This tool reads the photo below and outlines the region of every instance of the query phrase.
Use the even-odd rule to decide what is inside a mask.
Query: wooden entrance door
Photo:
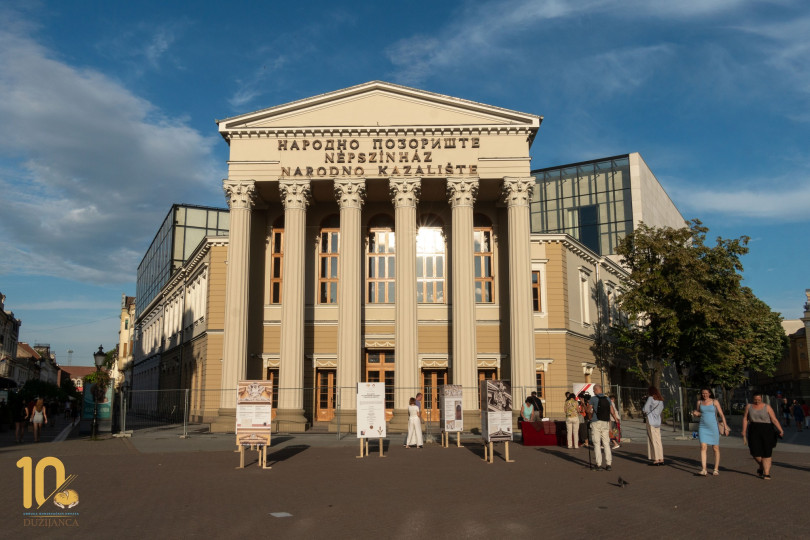
[[[438,387],[447,384],[447,371],[444,369],[422,369],[422,376],[423,409],[421,415],[424,420],[429,421],[440,421],[440,416]]]
[[[486,380],[496,380],[497,376],[497,370],[494,368],[479,368],[478,371],[479,388],[478,395],[478,402],[479,410],[481,407],[480,382]]]
[[[317,369],[316,374],[317,387],[316,414],[317,421],[329,421],[335,416],[335,383],[336,371],[332,369]]]
[[[376,350],[372,351],[366,351],[364,371],[365,379],[363,382],[385,382],[385,395],[386,421],[390,421],[393,416],[394,402],[395,366],[395,356],[394,351],[388,350]]]

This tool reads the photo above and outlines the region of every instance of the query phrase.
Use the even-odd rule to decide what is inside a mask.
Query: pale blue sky
[[[0,148],[0,291],[7,296],[6,307],[22,320],[21,341],[50,343],[61,363],[73,349],[73,364],[90,364],[99,342],[107,349],[116,344],[121,293],[134,295],[136,267],[172,202],[225,207],[220,180],[226,176],[227,144],[217,135],[215,120],[374,80],[384,80],[546,117],[532,149],[534,169],[639,151],[686,218],[699,218],[711,229],[710,236],[751,236],[751,253],[744,258],[745,284],[785,318],[799,318],[810,279],[810,171],[810,3],[804,0],[536,0],[483,2],[128,2],[5,2],[0,9],[0,115],[6,135]]]

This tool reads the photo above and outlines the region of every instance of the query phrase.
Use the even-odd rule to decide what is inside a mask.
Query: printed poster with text
[[[498,380],[485,380],[480,382],[482,423],[482,433],[486,442],[511,441],[513,437],[512,424],[512,403],[511,386],[509,382]]]
[[[268,441],[271,434],[273,394],[272,382],[265,380],[238,381],[237,388],[236,419],[236,436],[238,445],[266,444],[262,441]]]
[[[442,385],[439,390],[442,430],[446,432],[463,432],[462,394],[462,385]]]
[[[366,383],[358,383],[357,392],[357,438],[382,438],[386,437],[385,403],[385,384],[382,382],[368,382]]]

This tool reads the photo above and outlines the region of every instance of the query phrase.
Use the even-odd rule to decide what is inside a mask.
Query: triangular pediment
[[[223,135],[228,132],[254,129],[267,130],[357,128],[467,126],[521,126],[535,131],[539,126],[542,117],[379,81],[372,82],[218,121],[219,129]]]

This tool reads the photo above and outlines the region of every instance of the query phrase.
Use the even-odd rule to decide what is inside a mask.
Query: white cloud
[[[28,36],[6,29],[0,31],[0,111],[7,136],[0,150],[0,191],[3,200],[0,215],[0,273],[19,272],[70,277],[78,280],[111,283],[133,281],[136,266],[170,205],[176,202],[198,203],[218,195],[221,173],[211,157],[215,137],[205,137],[178,119],[165,117],[156,107],[98,71],[67,64]]]
[[[684,210],[700,214],[711,212],[734,218],[750,218],[778,222],[798,222],[807,220],[807,210],[810,206],[810,176],[801,182],[788,184],[770,179],[763,179],[756,185],[767,186],[762,188],[720,189],[708,189],[699,187],[680,185],[670,189],[674,198]]]
[[[266,89],[267,82],[280,70],[287,64],[287,58],[283,55],[276,55],[278,56],[265,58],[262,66],[257,69],[248,77],[244,79],[238,79],[236,82],[238,87],[232,96],[227,100],[233,109],[241,109],[257,97],[263,94]]]

